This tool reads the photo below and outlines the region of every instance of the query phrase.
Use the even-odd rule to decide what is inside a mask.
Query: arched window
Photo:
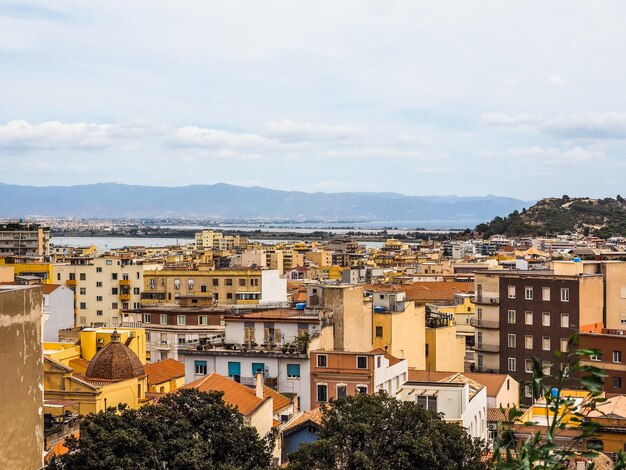
[[[587,448],[590,449],[598,451],[603,451],[604,449],[604,444],[602,440],[598,439],[591,439],[587,441]]]

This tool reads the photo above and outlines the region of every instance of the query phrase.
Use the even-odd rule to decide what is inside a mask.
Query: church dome
[[[144,368],[138,356],[127,346],[120,342],[120,336],[115,330],[111,336],[111,341],[99,351],[95,355],[90,362],[86,371],[85,376],[90,379],[99,379],[121,381],[143,376],[145,375]]]

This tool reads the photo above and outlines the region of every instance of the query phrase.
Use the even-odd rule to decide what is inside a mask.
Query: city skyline
[[[107,7],[69,2],[5,2],[0,7],[0,58],[3,105],[0,111],[0,162],[3,166],[2,183],[44,186],[109,182],[161,186],[224,183],[287,190],[338,192],[354,191],[395,192],[410,195],[508,196],[528,200],[564,194],[595,197],[614,196],[621,192],[619,175],[626,167],[626,101],[619,93],[626,69],[616,60],[626,42],[626,34],[617,20],[626,7],[616,2],[605,2],[605,8],[580,3],[470,4],[355,3],[302,5],[266,4],[167,5],[107,3]]]

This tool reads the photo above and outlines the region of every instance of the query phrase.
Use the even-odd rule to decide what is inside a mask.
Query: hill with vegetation
[[[497,234],[509,236],[547,236],[559,234],[578,233],[585,235],[593,235],[605,239],[614,236],[626,236],[626,200],[619,195],[615,198],[594,199],[588,198],[571,198],[566,195],[560,198],[549,198],[543,199],[527,209],[517,210],[504,217],[496,217],[487,223],[480,224],[474,229],[485,237]]]

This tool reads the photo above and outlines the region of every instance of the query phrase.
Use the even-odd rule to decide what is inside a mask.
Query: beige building
[[[280,277],[278,271],[263,269],[227,269],[223,270],[195,269],[161,269],[157,270],[147,270],[143,273],[144,287],[144,293],[142,300],[143,306],[168,303],[176,303],[179,297],[184,296],[212,297],[216,303],[232,305],[252,305],[261,303],[286,302],[286,280]]]
[[[44,446],[42,326],[43,304],[42,287],[10,286],[0,288],[0,368],[2,379],[0,383],[0,419],[3,425],[0,435],[0,469],[41,469]]]
[[[75,294],[75,310],[76,326],[115,326],[120,324],[122,320],[122,310],[140,307],[142,289],[144,284],[143,277],[143,266],[132,263],[119,257],[101,257],[97,258],[75,258],[66,264],[53,264],[53,276],[54,282],[64,285],[73,290]]]
[[[327,250],[317,250],[305,253],[304,257],[305,261],[313,264],[318,267],[327,267],[332,266],[332,252]]]
[[[17,256],[40,257],[50,257],[50,230],[36,224],[18,223],[5,223],[0,225],[0,256]]]
[[[203,231],[195,233],[195,242],[196,248],[201,250],[206,249],[212,249],[222,251],[227,251],[244,246],[248,242],[245,238],[238,236],[231,236],[223,235],[223,233],[211,230],[203,230]]]

